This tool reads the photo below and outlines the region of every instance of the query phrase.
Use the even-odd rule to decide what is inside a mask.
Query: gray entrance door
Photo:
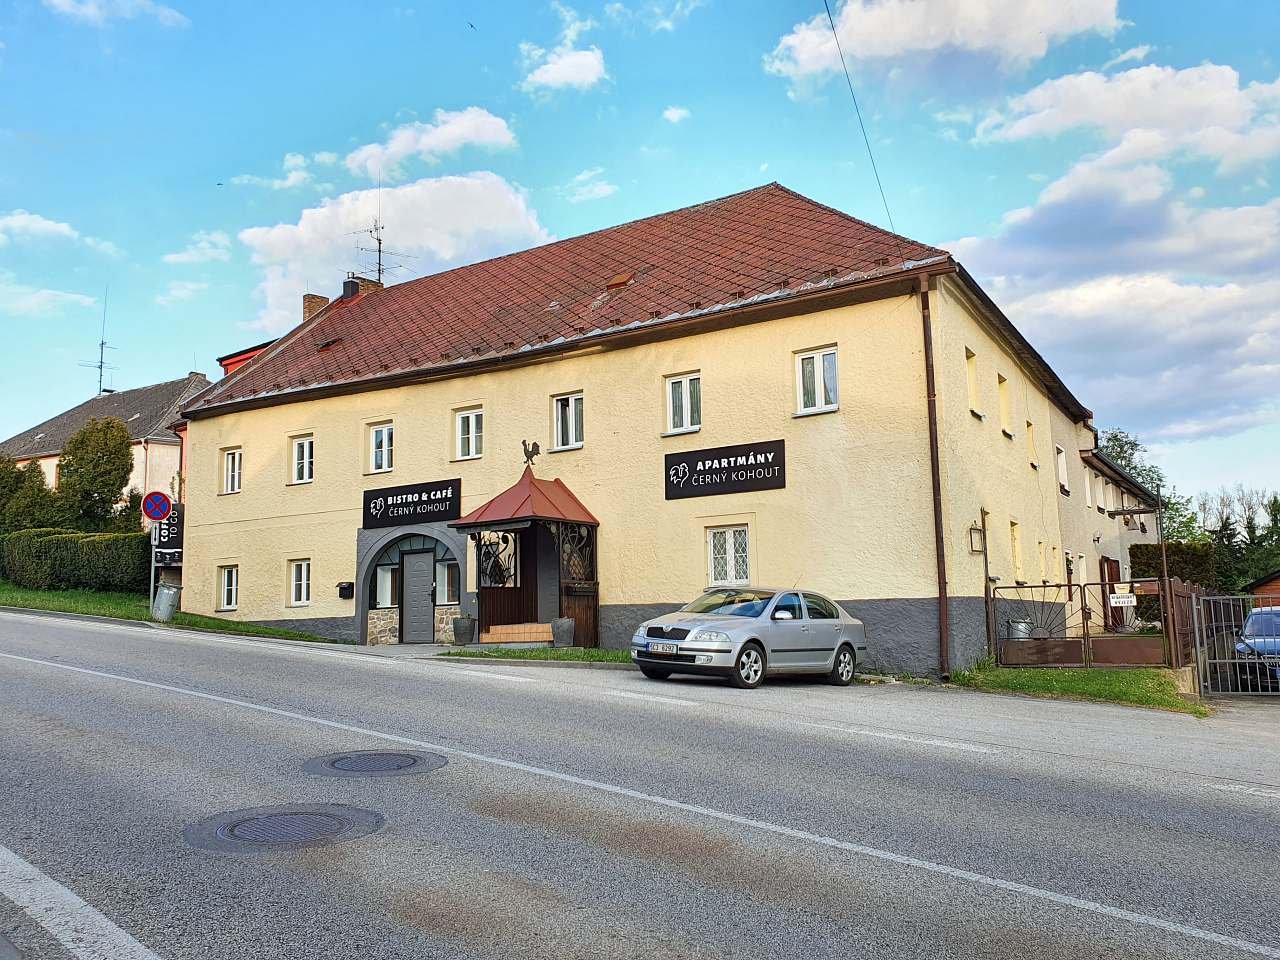
[[[435,555],[433,551],[404,553],[401,558],[402,580],[401,588],[402,606],[401,641],[405,643],[429,643],[434,641],[434,597]]]

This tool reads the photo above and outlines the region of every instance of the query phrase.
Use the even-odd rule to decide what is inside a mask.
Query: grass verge
[[[572,647],[560,648],[505,648],[493,649],[467,646],[468,647],[443,651],[439,656],[465,658],[494,659],[492,658],[552,661],[592,662],[608,662],[631,663],[630,651]]]
[[[973,670],[955,672],[951,681],[958,685],[986,691],[1010,692],[1040,697],[1117,703],[1207,717],[1212,712],[1202,705],[1179,696],[1172,672],[1159,668],[1110,669],[1106,668],[1075,669],[1067,668],[1004,668],[980,662]]]
[[[138,594],[83,590],[49,591],[29,590],[0,579],[0,606],[107,617],[134,621],[153,622],[149,614],[147,597]],[[341,643],[330,639],[299,631],[262,626],[218,618],[178,612],[168,625],[214,632],[278,639]]]

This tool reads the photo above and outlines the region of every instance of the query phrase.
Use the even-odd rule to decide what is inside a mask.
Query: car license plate
[[[649,653],[675,655],[678,650],[678,645],[674,643],[651,642],[648,646]]]

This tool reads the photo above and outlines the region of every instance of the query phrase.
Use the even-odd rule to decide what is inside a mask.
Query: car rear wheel
[[[641,665],[640,670],[646,678],[660,681],[669,679],[671,672],[670,670],[645,665]]]
[[[753,641],[745,644],[741,648],[735,661],[731,679],[735,686],[744,689],[753,689],[759,686],[763,680],[765,671],[765,655],[762,647]]]
[[[838,650],[835,657],[832,670],[829,676],[829,682],[835,685],[848,686],[853,682],[856,665],[856,656],[852,647],[843,644]]]

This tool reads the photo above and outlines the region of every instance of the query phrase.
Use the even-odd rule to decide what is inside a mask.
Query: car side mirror
[[[791,612],[787,610],[776,610],[771,617],[775,620],[782,621],[789,621],[794,619],[794,618]]]

